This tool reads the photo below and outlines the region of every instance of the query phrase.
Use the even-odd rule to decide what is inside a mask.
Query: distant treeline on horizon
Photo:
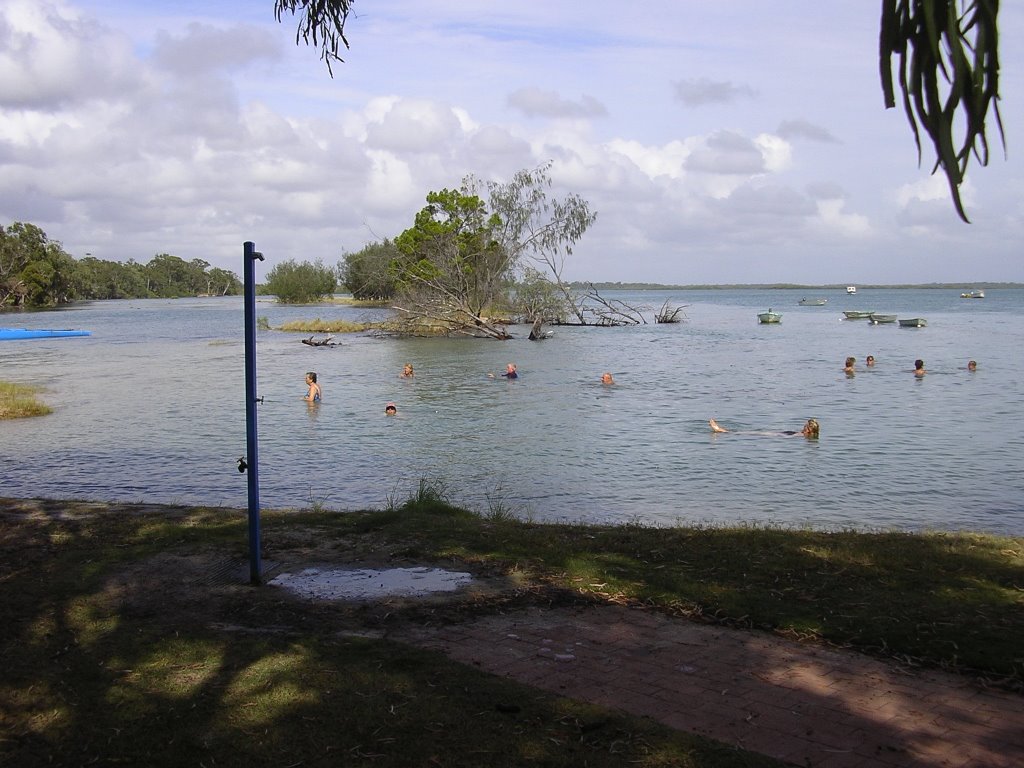
[[[781,289],[824,290],[845,290],[847,286],[838,284],[813,285],[788,283],[756,284],[669,284],[626,282],[596,282],[574,281],[568,285],[576,289],[583,289],[592,286],[598,290],[628,290],[632,291],[653,290],[728,290],[751,289],[764,290]],[[857,290],[872,289],[934,289],[951,290],[976,289],[1024,288],[1024,283],[1012,282],[981,282],[899,284],[857,284]]]

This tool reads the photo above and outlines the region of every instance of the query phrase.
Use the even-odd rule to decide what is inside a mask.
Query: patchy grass
[[[709,768],[781,766],[777,762],[613,711],[561,698],[453,662],[440,655],[356,633],[372,619],[351,606],[290,600],[276,590],[254,588],[231,579],[210,578],[218,563],[245,554],[246,515],[238,510],[0,500],[0,646],[5,670],[0,692],[0,763],[26,767],[80,764],[266,766],[307,765],[440,766],[632,766]],[[480,519],[446,506],[429,488],[422,488],[411,504],[386,513],[265,513],[264,520],[268,552],[291,557],[309,547],[325,547],[336,555],[393,558],[419,520],[426,532],[426,550],[446,549]],[[383,605],[376,618],[381,622],[401,620],[401,606]]]
[[[215,577],[223,563],[245,563],[247,522],[242,510],[31,500],[0,500],[0,647],[5,669],[0,691],[0,763],[20,766],[97,764],[263,766],[301,765],[448,766],[677,766],[700,768],[780,765],[773,761],[599,707],[569,701],[450,661],[440,655],[371,636],[400,622],[457,621],[478,613],[577,600],[637,604],[696,620],[754,627],[923,665],[955,667],[1020,689],[1024,674],[1024,539],[970,534],[837,533],[763,528],[663,528],[536,524],[501,514],[477,515],[451,505],[445,487],[422,480],[405,502],[393,498],[383,512],[267,511],[262,514],[264,557],[294,563],[432,564],[507,578],[517,586],[514,594],[485,594],[470,603],[416,605],[389,601],[369,606],[299,601],[244,584],[244,575]]]
[[[36,395],[44,391],[43,388],[0,381],[0,419],[11,419],[46,415],[52,413],[52,409],[37,399]]]
[[[763,528],[656,528],[637,525],[617,526],[559,525],[525,522],[502,515],[477,516],[452,510],[439,517],[436,502],[419,491],[401,510],[434,510],[434,514],[405,515],[393,518],[345,516],[343,526],[374,525],[388,538],[417,542],[408,550],[421,558],[454,558],[527,574],[530,579],[614,602],[637,602],[671,613],[723,624],[757,628],[927,666],[954,668],[999,680],[1013,688],[1024,689],[1024,539],[967,533],[833,532]]]
[[[341,320],[334,320],[326,321],[318,318],[314,320],[300,320],[287,322],[278,327],[278,330],[289,332],[322,333],[329,333],[333,334],[362,332],[374,328],[373,324],[367,323],[358,323]]]

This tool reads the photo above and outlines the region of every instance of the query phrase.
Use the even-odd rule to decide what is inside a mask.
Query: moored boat
[[[960,298],[966,298],[981,299],[985,298],[985,293],[981,290],[973,290],[973,291],[961,293]]]
[[[765,324],[780,323],[782,315],[779,313],[773,312],[770,307],[767,312],[757,314],[759,323]]]
[[[11,340],[64,337],[85,336],[91,335],[91,331],[68,329],[36,329],[14,328],[0,328],[0,340]]]
[[[898,320],[900,327],[914,327],[919,328],[928,326],[925,318],[914,318],[902,319],[902,318]]]
[[[843,313],[846,319],[866,319],[875,313],[872,311],[844,311]]]
[[[803,298],[797,303],[801,306],[824,306],[827,302],[827,298]]]
[[[857,290],[856,286],[847,286],[846,289],[847,294],[856,294]]]
[[[895,323],[897,320],[897,315],[873,313],[868,317],[870,324],[880,324]]]

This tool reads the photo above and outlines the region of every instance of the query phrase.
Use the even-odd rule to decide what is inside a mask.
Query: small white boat
[[[767,312],[757,314],[759,323],[764,324],[780,323],[782,317],[781,313],[773,312],[770,307]]]
[[[847,294],[856,294],[857,290],[856,286],[847,286],[846,289]]]
[[[869,323],[877,325],[878,324],[896,323],[897,319],[897,315],[873,313],[869,317]]]
[[[973,291],[961,293],[960,297],[963,298],[981,299],[985,298],[985,293],[981,290],[973,290]]]
[[[827,302],[827,298],[803,298],[797,303],[801,306],[824,306]]]
[[[910,327],[919,328],[926,327],[928,322],[923,318],[911,318],[907,319],[899,319],[899,327]]]
[[[852,310],[843,312],[845,319],[855,320],[858,319],[865,319],[870,318],[871,315],[876,314],[872,311],[854,311]]]

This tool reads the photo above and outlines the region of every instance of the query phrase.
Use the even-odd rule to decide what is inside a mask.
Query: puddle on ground
[[[383,569],[368,569],[347,570],[309,568],[297,573],[282,573],[271,580],[268,584],[282,587],[302,597],[313,599],[370,599],[395,596],[410,597],[422,596],[438,592],[452,592],[472,581],[472,574],[427,567]]]

